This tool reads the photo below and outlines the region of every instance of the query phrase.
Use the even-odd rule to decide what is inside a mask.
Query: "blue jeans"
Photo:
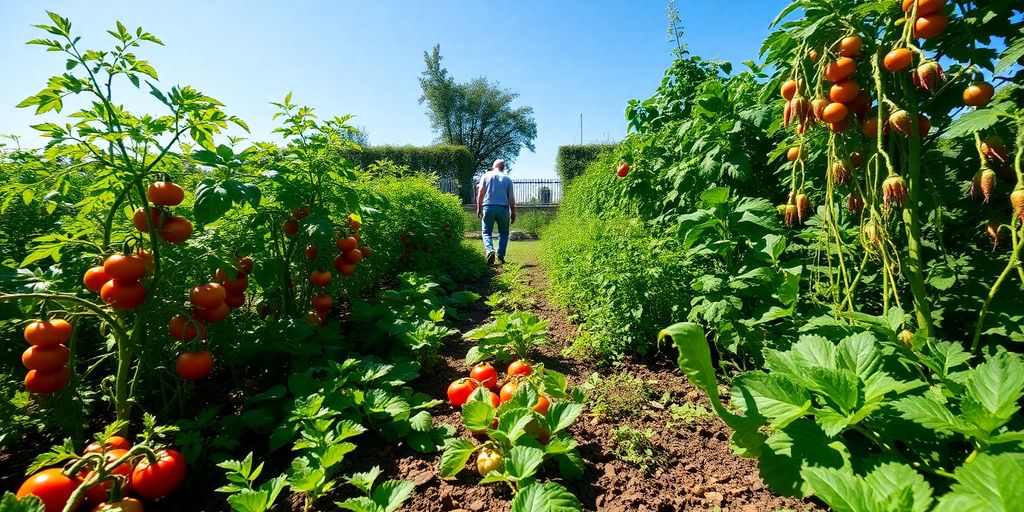
[[[510,229],[510,209],[508,206],[490,205],[484,205],[482,213],[482,235],[485,253],[494,252],[492,236],[492,228],[494,223],[498,224],[499,240],[497,254],[499,258],[504,259],[509,239]]]

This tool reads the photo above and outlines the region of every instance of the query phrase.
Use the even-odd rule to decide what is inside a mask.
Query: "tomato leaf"
[[[33,495],[29,495],[19,499],[15,494],[7,491],[0,500],[0,510],[7,512],[46,512],[46,508],[41,500],[37,497]]]
[[[504,462],[505,472],[516,481],[522,481],[533,477],[544,460],[544,451],[538,448],[518,445],[513,447],[508,451]]]
[[[512,502],[510,512],[577,512],[582,511],[582,506],[576,497],[564,487],[557,483],[548,482],[546,483],[534,483],[520,490]]]
[[[478,447],[469,440],[460,438],[452,438],[446,441],[444,450],[441,456],[440,463],[440,477],[445,478],[455,476],[464,468],[472,455]]]

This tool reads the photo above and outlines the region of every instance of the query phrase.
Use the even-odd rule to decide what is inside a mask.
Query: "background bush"
[[[342,151],[342,156],[361,168],[368,169],[378,162],[387,161],[399,165],[394,169],[409,173],[423,175],[433,175],[443,179],[452,179],[459,185],[460,196],[467,197],[472,194],[475,170],[471,153],[465,146],[453,145],[416,146],[409,145],[401,146],[384,146],[371,146]]]
[[[593,161],[597,159],[604,153],[613,152],[618,148],[618,144],[589,144],[587,145],[572,145],[560,146],[556,158],[556,170],[565,185],[583,173]]]

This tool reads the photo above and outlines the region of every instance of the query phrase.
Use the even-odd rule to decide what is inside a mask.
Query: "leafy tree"
[[[465,145],[473,155],[474,168],[478,171],[485,171],[492,161],[499,158],[511,163],[519,154],[523,146],[533,152],[537,129],[532,107],[511,105],[519,94],[501,88],[484,77],[479,77],[465,83],[458,83],[441,64],[440,46],[436,44],[432,51],[424,53],[426,67],[420,79],[423,94],[420,99],[421,103],[426,102],[432,127],[440,134],[440,141],[447,144]]]

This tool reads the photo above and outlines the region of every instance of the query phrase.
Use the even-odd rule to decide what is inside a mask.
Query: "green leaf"
[[[464,469],[470,458],[478,447],[468,440],[460,438],[452,438],[445,443],[445,447],[440,460],[440,469],[439,473],[442,478],[445,478],[454,476]]]
[[[930,509],[932,501],[932,489],[922,476],[907,465],[896,463],[887,463],[876,467],[864,479],[847,468],[840,469],[809,467],[803,473],[814,493],[837,512],[879,512],[892,511],[925,512]]]
[[[1019,356],[1008,352],[1001,352],[970,371],[967,381],[967,388],[971,396],[979,402],[992,417],[994,421],[988,426],[987,430],[993,430],[1008,421],[1019,409],[1018,403],[1024,390],[1024,365],[1021,361]]]
[[[833,468],[848,467],[850,455],[844,444],[829,437],[815,421],[802,417],[784,428],[774,432],[765,442],[759,458],[759,469],[762,479],[774,492],[788,496],[799,497],[808,495],[811,491],[806,481],[801,475],[802,468],[811,466]]]
[[[358,512],[383,512],[383,508],[375,502],[370,497],[357,497],[344,501],[346,502],[336,502],[337,506],[343,509]]]
[[[489,402],[478,400],[474,400],[463,405],[462,410],[463,415],[462,422],[465,427],[472,431],[481,431],[490,428],[495,417],[495,411]]]
[[[412,417],[409,421],[411,428],[416,431],[425,432],[429,431],[432,427],[433,422],[431,414],[428,411],[422,410]]]
[[[952,138],[958,138],[970,135],[987,129],[999,122],[1000,116],[998,112],[992,109],[980,109],[965,114],[956,119],[949,127],[945,136]]]
[[[953,484],[949,493],[940,498],[935,512],[956,512],[971,511],[1004,512],[1019,511],[1024,499],[1024,456],[1018,453],[996,455],[980,454],[971,462],[964,464],[953,473],[957,483]]]
[[[862,332],[841,340],[837,347],[837,354],[840,365],[851,371],[859,378],[865,379],[877,370],[881,362],[881,355],[876,345],[877,341],[870,333]]]
[[[538,448],[520,445],[512,447],[506,455],[504,463],[505,472],[517,481],[522,481],[533,477],[544,459],[544,451]]]
[[[412,496],[415,486],[412,482],[399,480],[388,480],[375,489],[372,494],[373,501],[383,508],[384,512],[393,512],[397,510]]]
[[[782,375],[771,375],[761,372],[749,372],[734,379],[731,403],[748,416],[756,416],[768,419],[772,428],[781,428],[807,413],[811,406],[810,394],[803,387]]]
[[[815,384],[814,390],[822,394],[826,400],[837,405],[842,412],[846,414],[853,413],[857,405],[862,384],[852,371],[844,369],[832,369],[813,367],[807,370],[810,377]]]
[[[559,401],[551,405],[546,416],[546,421],[551,433],[557,433],[569,427],[578,417],[583,411],[585,407],[581,404],[565,401]]]
[[[902,413],[902,417],[915,422],[929,429],[947,433],[963,432],[970,427],[957,417],[943,404],[928,396],[909,396],[893,403],[893,407]]]
[[[2,498],[0,498],[0,509],[4,512],[46,512],[46,509],[41,500],[37,497],[33,495],[29,495],[19,499],[16,495],[10,492],[5,492]]]
[[[516,495],[511,505],[510,512],[582,512],[582,506],[576,497],[564,487],[553,482],[535,483],[522,489]]]
[[[382,472],[379,466],[374,466],[370,471],[357,473],[353,474],[346,479],[348,483],[356,487],[365,494],[369,494],[372,487],[377,478],[380,476]]]

